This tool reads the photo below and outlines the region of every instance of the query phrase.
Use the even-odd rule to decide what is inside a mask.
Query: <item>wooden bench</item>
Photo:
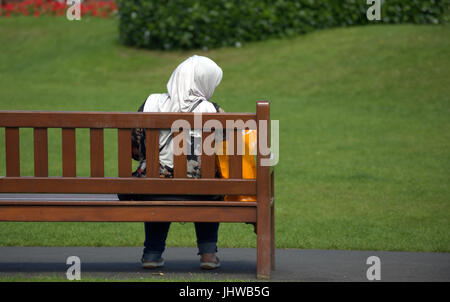
[[[25,111],[0,111],[0,127],[5,127],[6,163],[6,176],[0,178],[0,193],[57,193],[88,194],[134,194],[257,195],[257,202],[207,201],[59,201],[52,200],[38,201],[0,200],[0,221],[42,222],[46,221],[95,222],[161,222],[165,221],[182,222],[235,222],[256,223],[257,243],[257,278],[268,279],[274,267],[274,216],[273,195],[274,173],[271,167],[261,165],[261,160],[271,155],[263,155],[258,147],[257,158],[257,179],[242,179],[242,156],[235,154],[229,156],[230,170],[230,179],[215,178],[215,155],[202,155],[201,172],[203,177],[198,179],[187,178],[186,155],[174,156],[174,178],[159,178],[159,129],[170,129],[175,120],[183,119],[193,125],[194,113],[130,113],[108,112],[47,112]],[[256,113],[214,113],[202,114],[202,141],[215,130],[203,128],[204,123],[211,119],[219,121],[225,130],[227,120],[255,121],[258,129],[261,121],[270,121],[269,102],[259,101],[256,107]],[[132,169],[131,154],[131,128],[146,128],[146,142],[147,174],[145,178],[131,178]],[[76,168],[76,145],[75,132],[77,128],[90,128],[90,177],[77,177]],[[34,176],[20,176],[20,167],[19,128],[33,128],[34,138]],[[105,128],[118,129],[118,177],[104,177],[104,132]],[[62,128],[62,176],[48,176],[48,128]],[[178,129],[174,136],[186,133]],[[235,128],[233,133],[236,139],[238,129]]]

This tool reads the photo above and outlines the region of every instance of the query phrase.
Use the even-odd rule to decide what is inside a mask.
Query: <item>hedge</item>
[[[121,43],[138,47],[156,49],[188,49],[197,48],[206,49],[229,46],[240,46],[247,42],[266,39],[273,37],[283,37],[292,36],[318,29],[342,26],[362,25],[372,23],[397,23],[438,24],[446,22],[450,0],[382,0],[381,21],[367,21],[366,12],[369,7],[365,0],[247,0],[243,1],[235,0],[118,0],[119,8],[119,39]]]

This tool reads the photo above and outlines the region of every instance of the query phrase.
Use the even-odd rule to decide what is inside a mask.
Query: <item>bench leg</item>
[[[270,279],[270,276],[272,267],[273,249],[271,225],[271,218],[270,207],[267,212],[258,214],[260,216],[258,220],[257,227],[257,279]]]
[[[274,207],[272,204],[271,211],[271,270],[274,271],[275,269],[275,241],[274,218]]]

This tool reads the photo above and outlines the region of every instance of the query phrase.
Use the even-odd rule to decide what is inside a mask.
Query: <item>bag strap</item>
[[[197,102],[197,103],[192,106],[192,108],[187,112],[192,112],[197,108],[199,104],[203,102],[203,99],[201,99],[201,100]]]

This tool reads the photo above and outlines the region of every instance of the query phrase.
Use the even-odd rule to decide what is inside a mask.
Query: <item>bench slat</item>
[[[256,207],[218,206],[206,205],[193,207],[188,205],[184,206],[176,205],[159,205],[137,206],[133,205],[115,206],[107,206],[57,205],[36,206],[24,205],[12,205],[10,206],[1,206],[0,217],[0,221],[33,221],[37,222],[42,221],[54,222],[59,221],[86,222],[148,222],[146,221],[161,222],[169,221],[176,222],[256,222]]]
[[[165,206],[217,206],[240,207],[256,207],[257,203],[255,202],[224,201],[158,201],[154,200],[150,201],[121,201],[113,200],[109,201],[103,200],[96,201],[88,200],[84,201],[80,200],[75,201],[71,200],[22,200],[0,200],[0,210],[2,206],[18,205],[41,206],[53,206],[57,205],[66,206],[129,206],[133,205],[136,206],[154,206],[158,205]]]
[[[47,128],[34,128],[34,175],[38,177],[44,177],[48,176],[48,141]]]
[[[146,129],[146,176],[152,178],[159,177],[160,168],[159,161],[159,129]]]
[[[202,145],[201,166],[201,177],[204,178],[214,178],[215,176],[215,155],[213,154],[211,155],[205,154],[204,148],[205,148],[205,139],[211,135],[214,136],[215,134],[214,130],[211,132],[203,132],[202,135],[202,140],[201,147]],[[212,144],[206,147],[210,148],[215,149],[214,140],[210,143]]]
[[[256,195],[256,180],[252,179],[189,179],[185,178],[181,179],[169,178],[100,178],[78,177],[0,177],[0,193],[69,193],[104,194],[186,194],[187,188],[190,194],[209,195],[221,194],[240,195]]]
[[[76,177],[76,137],[74,128],[62,128],[62,158],[63,164],[62,162],[63,177]]]
[[[141,128],[170,129],[173,123],[178,120],[186,120],[193,127],[195,113],[145,113],[141,112],[137,113],[111,112],[80,112],[46,111],[0,111],[0,127],[30,127],[53,128]],[[241,120],[245,122],[256,118],[256,113],[202,113],[202,125],[209,120],[216,120],[221,123],[225,130],[227,120]]]
[[[243,178],[242,177],[242,156],[238,154],[238,141],[242,143],[242,131],[240,130],[234,130],[233,133],[233,144],[228,143],[229,148],[233,147],[233,150],[229,149],[228,151],[230,155],[229,156],[229,168],[230,178],[237,179]]]
[[[104,177],[104,134],[103,129],[92,128],[90,131],[90,161],[91,177]]]
[[[130,177],[132,172],[131,153],[131,129],[118,129],[118,171],[119,177]]]
[[[6,175],[11,177],[16,176],[20,176],[20,149],[19,132],[19,128],[11,128],[7,127],[5,130],[6,157]]]
[[[173,158],[175,159],[173,161],[174,167],[173,166],[174,171],[174,178],[186,178],[187,176],[187,155],[186,135],[186,131],[174,131],[173,146],[174,154]],[[175,155],[176,152],[179,147],[181,149],[177,151],[183,153],[179,155]],[[179,140],[181,144],[176,144],[177,140]]]

